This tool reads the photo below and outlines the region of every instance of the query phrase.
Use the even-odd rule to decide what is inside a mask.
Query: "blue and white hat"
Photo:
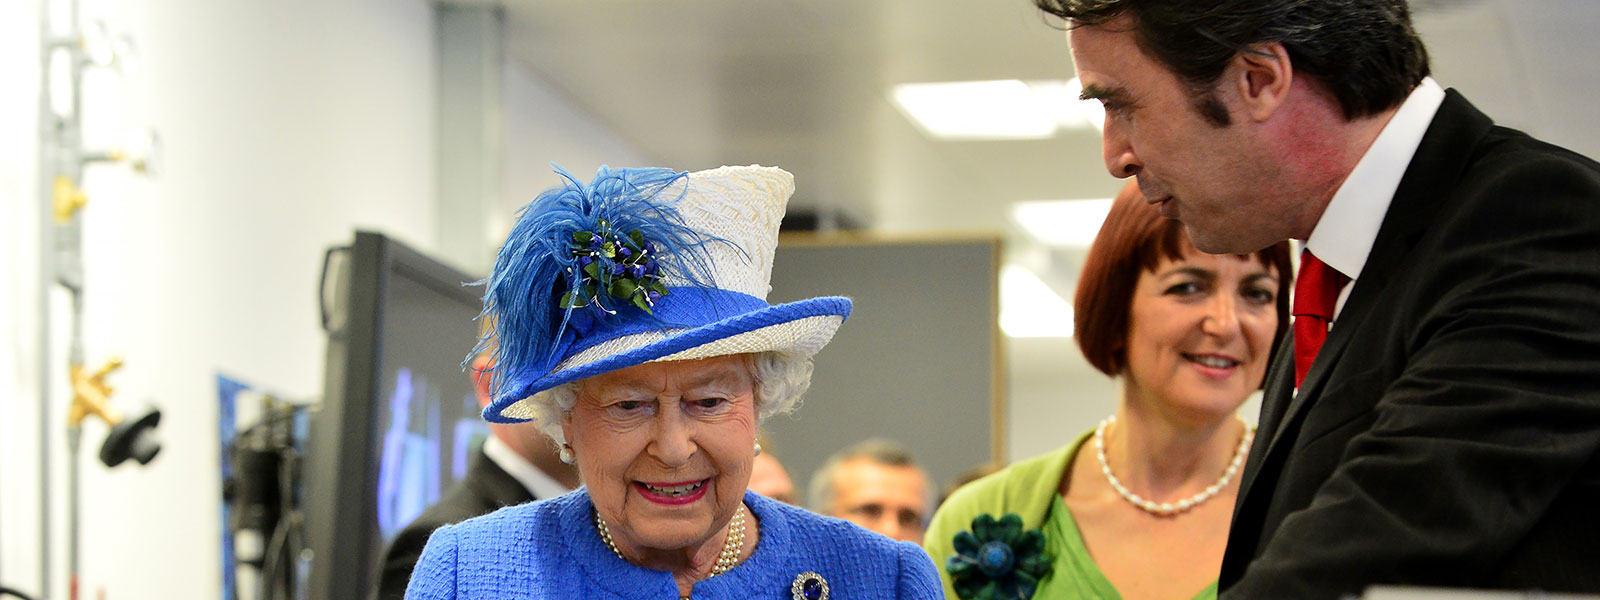
[[[735,166],[690,173],[659,169],[601,169],[587,185],[557,168],[567,184],[547,191],[522,209],[486,283],[483,316],[493,319],[493,327],[479,348],[493,347],[493,402],[483,411],[486,420],[504,423],[527,421],[536,416],[529,397],[555,386],[643,363],[771,351],[807,359],[826,345],[849,314],[852,302],[844,297],[822,297],[774,306],[766,303],[779,224],[794,187],[792,174],[775,167]]]

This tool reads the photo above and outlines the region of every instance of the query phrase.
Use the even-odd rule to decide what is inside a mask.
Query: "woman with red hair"
[[[1243,463],[1253,437],[1253,429],[1236,415],[1238,408],[1261,386],[1269,359],[1287,327],[1291,269],[1286,242],[1251,255],[1207,255],[1194,248],[1179,222],[1162,219],[1131,183],[1118,196],[1089,253],[1076,293],[1075,319],[1077,342],[1090,364],[1121,381],[1122,391],[1114,413],[1058,450],[1020,462],[957,490],[938,511],[928,532],[926,546],[942,573],[947,597],[1204,599],[1216,597],[1216,582]]]

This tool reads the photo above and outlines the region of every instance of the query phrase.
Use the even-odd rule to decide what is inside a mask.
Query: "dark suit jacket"
[[[1379,583],[1431,586],[1600,591],[1600,186],[1600,164],[1493,124],[1457,93],[1449,91],[1400,183],[1364,268],[1297,396],[1293,396],[1292,341],[1280,350],[1269,375],[1259,433],[1244,473],[1219,582],[1224,598],[1334,598]]]
[[[437,528],[489,513],[503,507],[529,502],[535,499],[521,483],[491,460],[479,449],[472,461],[465,477],[445,493],[439,502],[427,509],[397,535],[387,548],[380,568],[375,596],[379,600],[402,600],[412,572],[430,535]]]

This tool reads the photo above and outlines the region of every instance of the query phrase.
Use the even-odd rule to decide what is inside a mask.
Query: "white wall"
[[[512,214],[544,190],[561,182],[549,164],[555,163],[586,183],[601,165],[608,165],[614,168],[656,166],[685,170],[714,167],[710,166],[660,164],[642,153],[606,124],[602,123],[515,60],[508,60],[503,71],[504,147],[505,159],[502,171],[502,190],[507,203],[500,226],[495,231],[508,232]]]
[[[1005,338],[1008,365],[1007,410],[1007,457],[1009,461],[1021,460],[1054,450],[1068,443],[1115,411],[1122,392],[1119,382],[1097,371],[1084,359],[1073,338]]]
[[[128,364],[112,377],[115,404],[128,409],[149,400],[163,407],[163,453],[148,467],[104,468],[92,457],[107,428],[93,421],[85,428],[81,570],[84,598],[217,598],[220,594],[220,493],[215,375],[223,373],[287,397],[312,398],[321,393],[324,340],[316,313],[316,289],[323,249],[349,240],[356,227],[382,230],[426,252],[435,247],[435,19],[428,0],[282,0],[275,2],[171,2],[83,0],[85,17],[103,16],[133,35],[139,54],[121,78],[108,78],[89,107],[103,132],[150,124],[164,141],[164,169],[156,178],[137,177],[118,167],[96,167],[85,177],[92,204],[84,214],[87,281],[85,340],[90,363],[121,354]],[[36,346],[39,248],[37,167],[38,0],[0,4],[0,85],[11,92],[0,96],[0,276],[0,310],[0,582],[31,592],[39,591],[38,389],[41,384]],[[637,166],[652,162],[523,68],[505,68],[505,222],[512,210],[557,181],[546,165],[554,160],[587,179],[598,165]],[[65,463],[52,465],[52,598],[65,598]],[[66,413],[64,392],[49,411],[53,427]],[[63,433],[51,432],[54,456],[64,457]],[[64,355],[64,329],[58,326],[54,355]]]
[[[1589,0],[1491,0],[1417,14],[1416,26],[1428,48],[1434,76],[1443,86],[1456,88],[1499,124],[1523,130],[1537,138],[1571,149],[1590,157],[1600,157],[1600,119],[1594,119],[1594,104],[1600,97],[1600,71],[1593,58],[1600,53],[1600,36],[1593,35],[1593,24],[1600,21],[1600,3]]]
[[[321,391],[323,337],[318,327],[315,293],[323,248],[348,241],[355,226],[382,229],[425,249],[433,243],[433,16],[427,0],[282,0],[271,2],[86,2],[85,17],[102,16],[133,35],[139,54],[120,81],[111,81],[102,102],[89,102],[84,115],[108,125],[149,123],[161,134],[165,168],[156,178],[137,178],[116,167],[97,167],[85,177],[92,204],[83,213],[87,280],[85,342],[90,363],[121,354],[128,365],[112,377],[115,404],[128,409],[148,399],[164,408],[162,454],[150,466],[104,469],[93,456],[106,429],[100,422],[86,426],[83,456],[82,596],[126,598],[213,598],[219,595],[220,492],[215,374],[223,372],[290,397],[312,397]],[[0,506],[0,577],[22,590],[37,591],[37,435],[34,409],[39,383],[31,329],[36,307],[7,303],[7,366],[0,391],[10,404],[0,422],[0,472],[5,500]],[[0,113],[7,234],[36,229],[35,117],[39,0],[0,5],[6,97]],[[38,281],[25,276],[40,261],[38,245],[12,244],[7,237],[7,296],[26,301],[35,295]],[[66,565],[64,530],[55,529],[51,538],[57,575]],[[66,496],[57,490],[50,510],[64,517]],[[65,421],[65,397],[49,413]],[[60,578],[52,585],[53,598],[67,597]],[[65,452],[61,434],[54,434],[56,456]],[[60,464],[51,470],[58,485],[66,476]]]
[[[9,90],[0,96],[0,287],[0,384],[0,584],[27,584],[30,590],[39,570],[37,554],[39,483],[37,461],[37,457],[38,437],[27,430],[37,424],[37,366],[33,317],[37,276],[37,142],[36,98],[39,81],[39,21],[35,1],[0,3],[0,85]]]

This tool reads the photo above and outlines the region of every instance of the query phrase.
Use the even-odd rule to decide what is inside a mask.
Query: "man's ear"
[[[1269,42],[1253,45],[1235,55],[1225,72],[1228,84],[1234,86],[1244,112],[1252,121],[1262,122],[1268,119],[1286,102],[1291,91],[1294,73],[1288,52],[1281,42]]]
[[[470,367],[470,376],[473,382],[473,386],[481,408],[486,408],[492,401],[492,374],[490,370],[493,366],[490,357],[486,355],[480,355],[472,360]]]

